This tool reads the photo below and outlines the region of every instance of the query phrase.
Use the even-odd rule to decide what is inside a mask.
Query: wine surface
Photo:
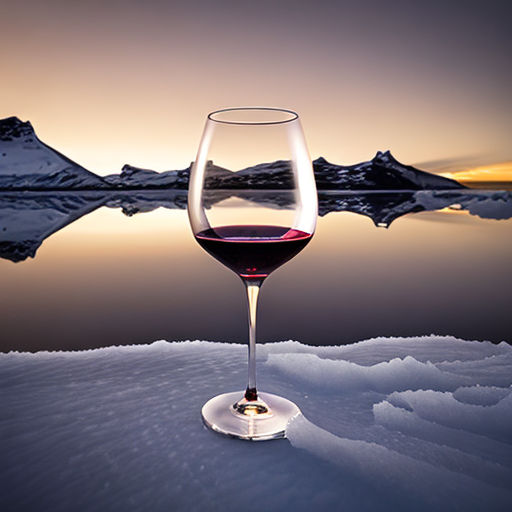
[[[219,261],[243,278],[248,279],[254,279],[265,278],[273,271],[300,252],[307,244],[311,238],[312,234],[297,230],[279,226],[259,225],[235,225],[212,228],[202,231],[195,235],[198,242],[205,250]]]

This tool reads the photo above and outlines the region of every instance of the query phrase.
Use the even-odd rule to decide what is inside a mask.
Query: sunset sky
[[[510,138],[512,130],[511,2],[488,1],[372,2],[364,1],[318,2],[286,1],[101,1],[75,2],[32,0],[0,3],[0,51],[2,71],[0,117],[14,115],[32,122],[41,139],[87,168],[101,174],[118,172],[124,163],[160,170],[182,168],[194,159],[207,112],[229,106],[258,105],[290,108],[299,111],[313,159],[321,155],[334,162],[347,164],[369,159],[379,150],[390,149],[399,160],[441,173],[512,161]]]

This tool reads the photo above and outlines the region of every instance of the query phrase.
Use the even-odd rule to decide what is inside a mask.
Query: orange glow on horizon
[[[467,181],[490,182],[494,181],[503,182],[512,181],[512,161],[507,161],[505,162],[497,163],[468,169],[463,171],[444,173],[439,175],[459,181]]]

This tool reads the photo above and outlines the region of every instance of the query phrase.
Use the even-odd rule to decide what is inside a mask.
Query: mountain
[[[38,139],[30,122],[23,122],[15,116],[0,120],[0,189],[17,190],[98,189],[107,187],[104,180],[48,146]]]
[[[130,189],[157,188],[167,188],[186,189],[188,186],[189,172],[188,168],[181,171],[167,171],[159,173],[155,171],[139,168],[127,164],[123,166],[121,174],[113,174],[104,177],[104,180],[111,186],[115,188]]]
[[[318,190],[419,190],[426,189],[431,190],[462,189],[466,188],[456,181],[426,172],[401,163],[394,158],[389,151],[382,152],[378,151],[372,160],[349,166],[336,165],[329,162],[322,157],[314,160],[313,164],[316,182]]]
[[[432,174],[401,163],[394,158],[389,151],[383,152],[379,151],[372,160],[349,166],[338,165],[330,163],[321,156],[313,162],[315,178],[318,190],[387,190],[402,191],[466,189],[463,185],[453,180]],[[234,172],[218,167],[209,160],[206,175],[207,187],[213,189],[248,189],[252,190],[267,189],[293,189],[293,175],[290,161],[278,160],[273,162],[263,163]],[[188,188],[190,167],[181,171],[168,171],[161,173],[125,165],[121,174],[106,177],[106,181],[113,185],[124,188]]]
[[[104,177],[105,182],[112,187],[122,189],[155,189],[168,188],[180,190],[184,190],[188,189],[191,165],[187,168],[182,170],[158,172],[125,164],[122,169],[121,175],[113,174]],[[206,182],[209,188],[219,189],[222,188],[233,188],[233,184],[241,181],[235,173],[221,167],[214,165],[212,161],[207,161]],[[230,182],[232,186],[224,186]]]
[[[292,169],[290,161],[284,160],[278,160],[270,163],[264,163],[243,169],[237,172],[238,176],[242,177],[245,186],[239,188],[256,189],[263,188],[290,189],[294,186]],[[271,186],[267,185],[271,182]]]
[[[125,165],[121,173],[102,177],[96,175],[45,144],[38,139],[31,124],[13,117],[0,120],[0,190],[99,190],[169,189],[184,190],[188,188],[190,168],[161,172]],[[379,152],[372,160],[349,166],[333,164],[321,157],[312,162],[318,190],[348,191],[353,190],[386,190],[403,191],[464,189],[464,186],[453,180],[432,174],[401,163],[394,158],[389,151]],[[278,160],[273,162],[262,163],[233,172],[209,161],[206,176],[206,188],[231,190],[250,189],[293,189],[293,175],[290,161]]]

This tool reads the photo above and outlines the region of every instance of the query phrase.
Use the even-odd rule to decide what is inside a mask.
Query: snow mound
[[[460,402],[452,393],[429,390],[406,391],[399,393],[395,392],[388,396],[385,402],[374,406],[374,410],[380,406],[388,403],[396,407],[401,407],[413,412],[422,419],[453,428],[472,432],[512,444],[512,396],[509,392],[494,405],[479,405]]]
[[[379,491],[385,495],[392,489],[399,495],[408,495],[411,502],[411,509],[417,507],[413,504],[418,499],[421,509],[423,504],[429,503],[429,507],[444,510],[456,509],[461,503],[461,494],[467,504],[484,506],[486,501],[482,499],[482,494],[496,494],[505,498],[507,493],[500,489],[495,491],[487,484],[450,469],[436,466],[388,448],[377,443],[338,437],[320,428],[307,420],[303,415],[290,422],[287,434],[293,446],[313,452],[318,456],[333,463],[345,472],[358,478],[366,484],[369,493]],[[505,481],[503,476],[491,466],[491,470]],[[391,505],[394,500],[393,496],[386,496]]]
[[[403,359],[395,358],[388,362],[383,362],[370,366],[362,366],[348,361],[323,359],[313,354],[277,354],[269,356],[268,364],[288,375],[305,382],[309,385],[325,387],[327,381],[329,389],[343,392],[353,390],[365,390],[384,391],[414,389],[428,389],[433,386],[437,389],[454,389],[464,382],[468,382],[464,377],[451,374],[440,370],[431,362],[421,363],[409,355]]]
[[[460,402],[469,404],[486,406],[495,405],[504,398],[511,392],[510,388],[501,388],[494,386],[472,386],[468,387],[459,388],[453,393],[453,397]]]
[[[340,347],[309,347],[293,341],[258,346],[259,381],[261,389],[288,397],[299,405],[303,414],[288,425],[287,440],[262,443],[236,441],[211,432],[201,425],[200,406],[215,394],[244,388],[246,373],[246,346],[203,342],[156,342],[150,345],[105,348],[91,351],[0,354],[0,453],[1,510],[203,511],[258,510],[380,510],[385,509],[402,510],[509,510],[511,505],[512,457],[512,347],[505,343],[466,341],[450,337],[431,336],[414,338],[380,338]]]

